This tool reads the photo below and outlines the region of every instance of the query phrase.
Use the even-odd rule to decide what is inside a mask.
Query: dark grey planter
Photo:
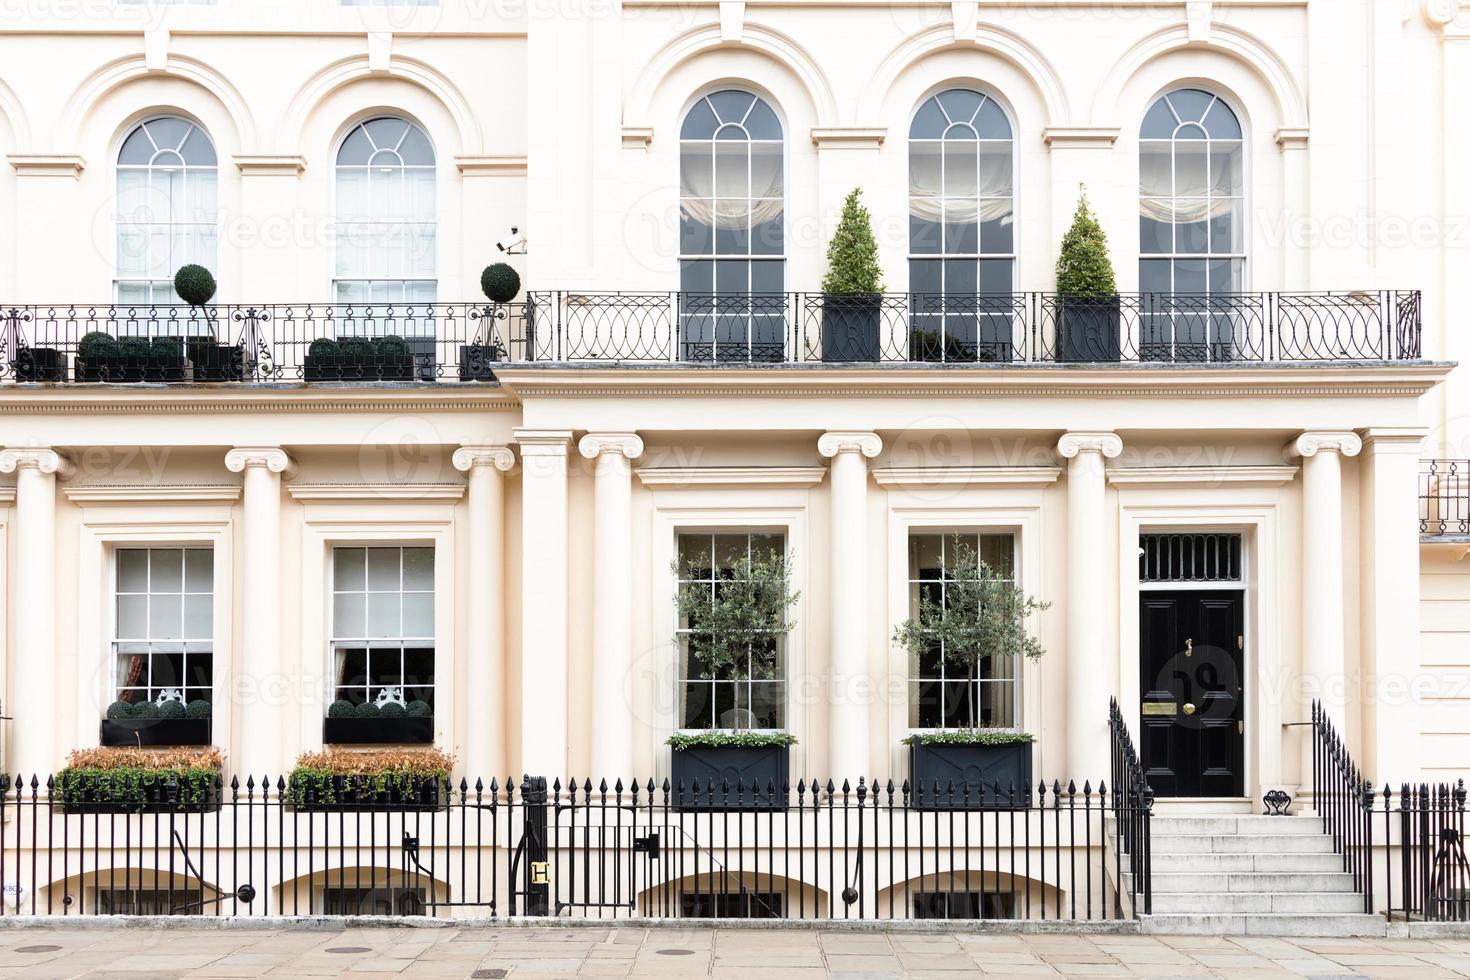
[[[132,383],[175,383],[190,380],[192,375],[191,362],[184,357],[135,356],[119,355],[87,359],[79,355],[75,360],[75,380],[87,382]]]
[[[245,376],[244,347],[206,343],[191,343],[188,348],[190,361],[193,365],[193,380],[204,382],[227,382],[242,381]]]
[[[19,382],[63,382],[67,380],[67,360],[65,354],[57,349],[42,347],[21,347],[16,353],[13,366],[15,380]]]
[[[211,744],[212,730],[211,719],[135,719],[115,720],[105,719],[101,722],[100,741],[103,746],[203,746]]]
[[[911,782],[915,809],[1026,809],[1029,805],[1031,792],[1033,743],[1016,743],[1004,745],[911,744]]]
[[[1057,302],[1057,360],[1065,362],[1115,362],[1121,359],[1121,302],[1119,296],[1073,297],[1062,295]]]
[[[676,809],[684,811],[707,810],[762,811],[786,809],[786,791],[789,780],[789,747],[694,747],[674,750],[672,754],[671,801]]]
[[[823,299],[822,320],[822,359],[826,362],[877,362],[881,353],[880,334],[883,301],[881,295],[859,295],[851,296],[825,295]]]
[[[397,356],[312,355],[308,353],[303,360],[304,380],[310,382],[352,382],[407,381],[415,380],[415,357],[411,353]]]
[[[325,718],[323,726],[323,741],[328,744],[432,744],[434,740],[434,716],[420,717],[358,718]]]

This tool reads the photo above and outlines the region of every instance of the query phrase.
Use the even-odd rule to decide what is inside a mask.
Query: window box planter
[[[288,783],[288,802],[296,810],[302,812],[361,812],[390,810],[409,811],[425,811],[443,809],[450,801],[451,791],[446,777],[423,775],[394,775],[374,776],[340,775],[320,777],[292,773]]]
[[[418,744],[432,744],[434,740],[434,716],[415,717],[323,718],[323,741],[327,744],[368,745]]]
[[[881,294],[869,295],[826,295],[823,300],[822,321],[822,359],[826,362],[875,362],[880,360],[880,331],[883,299]]]
[[[492,366],[500,361],[502,351],[498,345],[468,344],[460,347],[458,355],[458,377],[460,381],[496,381]]]
[[[132,356],[120,354],[115,356],[85,357],[78,355],[75,361],[76,380],[83,382],[136,383],[175,383],[190,380],[192,373],[191,361],[181,356]]]
[[[415,359],[411,353],[398,355],[372,355],[362,356],[335,354],[314,355],[308,354],[304,359],[304,377],[307,382],[354,381],[409,381],[415,378]]]
[[[1057,360],[1064,362],[1115,362],[1120,359],[1121,305],[1119,296],[1071,297],[1063,295],[1057,299]]]
[[[67,380],[67,360],[65,354],[57,349],[42,347],[20,347],[12,364],[15,380],[19,382],[63,382]]]
[[[131,719],[117,720],[105,719],[101,722],[100,743],[105,746],[133,747],[170,746],[202,746],[212,744],[212,724],[210,718],[182,718],[178,719]]]
[[[194,813],[218,810],[224,790],[221,783],[222,759],[216,750],[179,749],[101,748],[73,751],[65,768],[57,775],[52,797],[67,813]]]
[[[923,742],[917,736],[909,741],[911,756],[911,780],[914,808],[929,810],[1029,809],[1031,796],[1033,744],[1028,741],[997,744]],[[1009,791],[1012,785],[1016,788],[1013,800]]]
[[[790,744],[755,746],[725,745],[701,745],[675,746],[672,753],[672,801],[678,811],[784,811],[787,806],[786,796],[789,780]]]
[[[206,342],[189,344],[189,358],[193,366],[193,380],[208,382],[237,382],[245,379],[245,361],[244,348],[240,346],[220,345]]]

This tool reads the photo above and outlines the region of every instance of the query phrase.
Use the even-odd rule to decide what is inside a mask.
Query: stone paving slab
[[[1257,937],[946,933],[768,929],[736,928],[411,929],[365,928],[300,930],[0,928],[0,979],[171,980],[175,978],[447,978],[451,980],[547,980],[559,977],[755,977],[759,980],[878,980],[884,978],[955,980],[964,977],[1192,977],[1215,978],[1262,977],[1373,980],[1380,978],[1470,978],[1470,943],[1463,938],[1303,939]]]

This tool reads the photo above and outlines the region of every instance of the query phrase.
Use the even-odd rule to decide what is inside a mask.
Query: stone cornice
[[[141,390],[125,384],[112,388],[54,386],[35,391],[0,384],[0,414],[78,415],[95,414],[105,415],[283,413],[417,413],[437,411],[519,411],[520,401],[502,388],[441,387],[412,389],[397,388],[315,389],[305,386],[273,387],[242,386],[223,394],[219,387],[199,388],[184,386],[162,390]]]
[[[324,484],[301,484],[288,487],[288,492],[294,499],[311,501],[332,500],[458,500],[464,496],[466,489],[464,484],[453,483],[445,484],[386,483]]]
[[[1310,458],[1324,451],[1335,451],[1347,457],[1357,456],[1361,452],[1363,444],[1361,439],[1356,433],[1347,431],[1311,431],[1303,433],[1284,447],[1283,454],[1286,459]]]
[[[58,177],[78,179],[85,168],[84,158],[74,154],[8,154],[7,159],[19,177]]]
[[[492,155],[482,156],[458,156],[453,159],[461,175],[468,176],[525,176],[529,170],[526,156]]]
[[[468,472],[477,466],[491,466],[502,472],[508,471],[514,466],[515,456],[509,448],[497,446],[462,446],[452,453],[452,464],[459,471]]]
[[[708,487],[729,487],[756,488],[760,487],[807,488],[818,485],[827,473],[826,467],[776,466],[750,466],[704,467],[691,466],[687,467],[640,467],[634,471],[644,485],[655,488]]]
[[[14,448],[0,450],[0,473],[14,473],[21,469],[34,469],[43,474],[56,475],[63,479],[70,477],[76,469],[68,457],[50,448]]]
[[[69,500],[79,503],[162,503],[229,502],[238,500],[242,494],[242,487],[231,484],[170,485],[150,484],[126,485],[84,485],[64,488],[63,492]]]
[[[305,158],[298,155],[234,155],[233,160],[241,176],[299,176],[306,168]]]
[[[1113,432],[1094,432],[1080,431],[1067,433],[1060,438],[1056,447],[1058,455],[1065,459],[1072,459],[1083,453],[1098,453],[1107,459],[1117,458],[1122,453],[1122,440]]]
[[[829,431],[819,437],[817,447],[819,454],[827,458],[833,458],[841,453],[848,452],[858,453],[869,459],[875,458],[882,452],[882,442],[879,436],[871,432],[839,431]]]
[[[294,462],[286,452],[278,447],[237,447],[227,452],[224,460],[226,468],[232,472],[241,473],[252,467],[261,467],[272,473],[289,475],[294,473]]]
[[[605,453],[618,453],[630,460],[638,458],[644,452],[644,443],[640,437],[630,432],[608,432],[606,433],[590,433],[582,438],[578,444],[579,454],[588,459],[594,459]]]
[[[1424,437],[1428,435],[1428,427],[1376,427],[1360,430],[1359,435],[1365,448],[1371,447],[1380,452],[1390,449],[1418,454]]]
[[[4,486],[0,488],[0,504],[8,505],[14,503],[16,496],[16,488],[13,486]]]
[[[939,486],[994,487],[999,486],[1035,488],[1053,484],[1059,479],[1061,468],[1054,466],[918,466],[914,467],[883,467],[872,470],[873,477],[878,486],[920,489]]]
[[[1275,131],[1275,141],[1281,148],[1305,148],[1309,142],[1310,134],[1310,127],[1281,127]]]
[[[885,127],[813,127],[810,132],[812,144],[821,149],[877,149],[884,143],[887,131]]]
[[[1043,130],[1042,137],[1048,147],[1090,148],[1109,149],[1116,143],[1121,131],[1119,127],[1051,127]]]
[[[554,430],[521,428],[512,429],[513,437],[518,445],[522,459],[532,456],[566,456],[573,434],[571,430]]]
[[[1107,482],[1113,485],[1134,488],[1163,487],[1173,489],[1227,486],[1238,487],[1267,487],[1283,485],[1292,481],[1299,468],[1295,465],[1260,465],[1216,466],[1144,467],[1113,467],[1106,470]]]
[[[652,127],[640,126],[623,126],[621,130],[622,147],[630,149],[647,149],[653,139],[654,132]]]

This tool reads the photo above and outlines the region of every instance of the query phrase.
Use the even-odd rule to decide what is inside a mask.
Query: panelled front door
[[[1237,590],[1181,590],[1142,593],[1140,615],[1141,667],[1141,759],[1150,786],[1159,797],[1236,797],[1244,795],[1243,670],[1243,593]]]

